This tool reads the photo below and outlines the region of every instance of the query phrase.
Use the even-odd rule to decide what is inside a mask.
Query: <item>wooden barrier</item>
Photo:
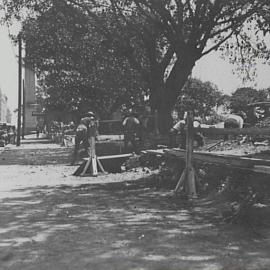
[[[254,167],[255,166],[268,166],[270,169],[270,160],[264,159],[245,157],[230,155],[226,155],[210,153],[200,152],[194,152],[193,155],[195,160],[201,162],[220,164],[220,165],[237,167],[238,168],[249,169]],[[185,152],[187,151],[180,149],[168,149],[164,150],[164,152],[165,156],[166,155],[174,156],[178,158],[185,159]]]
[[[270,160],[246,157],[241,156],[229,155],[220,154],[205,152],[193,152],[193,158],[196,162],[205,163],[209,163],[236,168],[240,168],[241,169],[259,173],[270,174]],[[174,149],[150,150],[146,150],[143,152],[150,154],[158,156],[164,156],[173,157],[181,159],[186,159],[186,151],[181,149],[174,148]]]
[[[246,128],[239,129],[241,128],[215,128],[209,127],[211,128],[194,128],[194,132],[200,132],[204,134],[205,135],[251,135],[255,136],[262,135],[266,135],[270,136],[270,128],[260,128],[256,127]]]

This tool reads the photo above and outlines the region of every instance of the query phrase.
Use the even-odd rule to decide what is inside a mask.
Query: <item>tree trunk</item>
[[[172,125],[172,119],[171,115],[172,103],[164,99],[166,91],[164,81],[159,78],[152,82],[152,86],[150,98],[150,103],[152,111],[155,112],[156,122],[155,126],[158,130],[158,132],[162,134],[166,134],[168,132]]]
[[[157,109],[158,125],[158,129],[161,134],[167,134],[171,127],[172,127],[173,123],[172,117],[171,114],[171,108],[170,104],[164,104],[159,108]]]
[[[196,61],[196,58],[187,50],[182,56],[175,64],[171,71],[169,76],[164,83],[164,74],[160,72],[155,72],[151,79],[151,90],[150,101],[152,109],[157,110],[158,120],[158,129],[161,134],[167,134],[173,123],[172,119],[171,112],[176,102],[182,88],[185,84],[191,72]]]

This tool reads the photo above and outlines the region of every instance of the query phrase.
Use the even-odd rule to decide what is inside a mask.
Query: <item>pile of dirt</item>
[[[240,143],[241,139],[237,140],[237,139],[234,140],[222,141],[218,144],[216,146],[212,147],[210,152],[215,153],[230,155],[245,156],[250,156],[257,155],[257,156],[261,153],[265,153],[270,150],[270,146],[267,144],[257,144],[253,142],[248,142]],[[199,149],[199,151],[204,151],[208,147],[206,146],[205,148]],[[269,154],[269,158],[270,160],[270,156]],[[267,156],[264,157],[267,158]]]
[[[234,223],[248,223],[257,225],[264,223],[270,224],[270,219],[268,213],[270,213],[270,194],[269,175],[256,173],[231,167],[206,163],[194,163],[197,183],[197,191],[200,199],[205,199],[209,200],[220,215],[221,219]],[[161,158],[148,158],[148,165],[152,160],[152,166],[159,167],[160,174],[156,175],[157,181],[159,187],[165,187],[173,190],[176,186],[185,166],[185,161],[171,157]],[[229,155],[234,155],[266,159],[270,159],[270,151],[269,146],[255,146],[251,143],[239,144],[239,140],[230,140],[216,146],[211,152]]]

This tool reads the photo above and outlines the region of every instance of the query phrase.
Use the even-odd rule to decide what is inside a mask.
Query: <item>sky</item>
[[[16,57],[18,49],[14,46],[8,36],[8,30],[6,27],[0,26],[0,87],[3,93],[5,93],[8,98],[8,104],[9,108],[13,111],[17,106],[17,99],[18,79],[18,72],[17,57]]]
[[[11,41],[8,36],[8,29],[4,26],[0,26],[0,86],[3,93],[5,93],[8,98],[8,105],[11,110],[12,111],[17,108],[18,75],[17,54],[18,49]],[[233,66],[227,62],[221,59],[219,55],[215,52],[206,56],[197,62],[192,74],[193,76],[202,80],[203,81],[210,81],[217,85],[219,90],[223,91],[225,93],[230,94],[238,88],[244,86],[240,78],[232,73]],[[270,87],[270,66],[265,64],[258,64],[258,75],[253,85],[258,89]],[[14,34],[18,29],[14,28],[9,31]]]

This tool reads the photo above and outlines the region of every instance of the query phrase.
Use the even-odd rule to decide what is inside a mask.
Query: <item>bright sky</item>
[[[8,105],[12,111],[17,108],[17,97],[18,81],[17,76],[18,78],[18,68],[16,54],[17,56],[17,49],[12,43],[8,36],[8,31],[6,27],[0,26],[0,86],[3,93],[5,93],[8,98]]]
[[[0,86],[2,90],[8,97],[8,105],[12,111],[17,108],[18,73],[17,59],[16,57],[18,49],[12,43],[8,36],[8,30],[5,26],[0,26]],[[232,74],[232,66],[220,58],[215,52],[206,56],[197,63],[192,74],[196,77],[204,81],[210,81],[217,85],[219,89],[228,94],[243,86],[242,81],[237,76]],[[258,76],[255,82],[257,89],[270,87],[270,66],[261,64],[258,67]],[[16,33],[16,29],[11,29],[12,33]]]
[[[227,94],[234,92],[237,88],[245,86],[249,86],[253,87],[257,89],[261,89],[270,87],[270,65],[261,63],[257,63],[257,76],[254,82],[250,82],[245,85],[244,86],[242,80],[238,76],[233,74],[232,69],[233,71],[233,65],[226,61],[220,58],[219,54],[215,52],[205,56],[199,60],[193,70],[192,75],[195,77],[199,78],[203,81],[210,81],[217,85],[219,90],[220,90]]]

